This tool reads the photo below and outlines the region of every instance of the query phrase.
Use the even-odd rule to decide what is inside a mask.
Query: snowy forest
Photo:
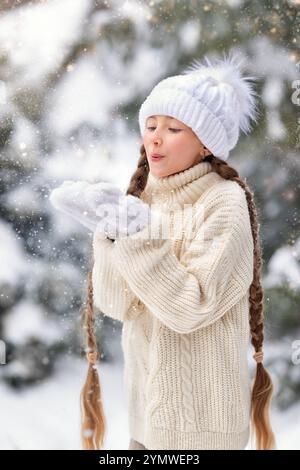
[[[259,218],[262,249],[265,325],[265,363],[274,383],[271,418],[279,449],[300,449],[300,158],[300,52],[299,48],[300,4],[299,0],[207,0],[0,0],[0,350],[1,354],[0,377],[0,449],[81,449],[79,396],[87,370],[81,326],[81,313],[86,299],[87,277],[92,261],[92,234],[86,228],[54,209],[49,200],[50,191],[66,180],[105,181],[115,184],[125,193],[137,163],[141,141],[138,125],[138,112],[142,102],[156,83],[170,75],[175,75],[194,59],[200,59],[206,54],[217,58],[225,52],[238,50],[247,58],[248,74],[258,77],[256,88],[259,95],[260,119],[250,135],[242,136],[230,156],[230,163],[253,190]],[[127,449],[129,437],[122,377],[121,323],[98,312],[95,327],[101,354],[99,370],[108,424],[105,449]],[[255,364],[249,348],[249,364],[253,373]]]

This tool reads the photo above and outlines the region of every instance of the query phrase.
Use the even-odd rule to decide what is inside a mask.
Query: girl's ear
[[[203,156],[205,157],[209,156],[213,156],[212,152],[208,149],[206,148],[208,147],[203,146]]]

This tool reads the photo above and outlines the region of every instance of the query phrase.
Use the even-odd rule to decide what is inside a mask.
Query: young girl
[[[124,197],[118,189],[106,183],[90,184],[83,182],[68,182],[52,193],[52,203],[93,230],[94,265],[89,277],[87,302],[84,314],[89,370],[82,396],[83,426],[83,444],[86,449],[102,448],[106,426],[99,381],[95,364],[99,356],[93,329],[94,305],[104,313],[122,322],[122,344],[124,355],[124,380],[129,411],[130,449],[245,449],[252,430],[256,434],[256,449],[275,449],[275,441],[269,419],[269,409],[273,388],[271,379],[263,365],[263,294],[261,280],[262,257],[259,238],[259,226],[252,192],[234,169],[225,162],[237,142],[240,130],[249,133],[251,119],[256,121],[258,114],[250,79],[241,75],[242,60],[232,55],[214,62],[196,63],[180,75],[166,78],[157,84],[141,106],[138,119],[143,140],[137,167]],[[252,390],[247,361],[247,352],[250,338],[255,351],[256,373]]]

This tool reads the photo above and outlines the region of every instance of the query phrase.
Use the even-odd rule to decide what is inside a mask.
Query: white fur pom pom
[[[215,62],[210,60],[207,56],[204,56],[206,64],[202,63],[198,60],[194,60],[192,64],[181,72],[182,75],[191,74],[198,74],[199,76],[210,77],[216,81],[216,85],[219,83],[225,83],[231,86],[236,94],[239,105],[239,129],[247,135],[251,130],[250,120],[257,123],[260,114],[257,108],[257,105],[255,97],[258,96],[257,92],[253,89],[253,85],[250,81],[256,81],[260,78],[251,76],[243,76],[242,72],[245,66],[245,60],[243,56],[236,54],[238,53],[229,52],[227,56],[225,52],[223,59],[216,59]]]

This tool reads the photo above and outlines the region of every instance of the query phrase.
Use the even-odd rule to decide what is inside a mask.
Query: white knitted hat
[[[208,150],[217,157],[227,161],[230,150],[234,148],[238,140],[240,130],[246,134],[250,132],[250,120],[257,122],[258,114],[255,97],[257,95],[252,86],[247,80],[257,80],[256,77],[242,76],[241,70],[244,65],[244,59],[236,54],[229,53],[227,58],[225,54],[223,59],[216,59],[215,64],[205,56],[206,65],[196,61],[179,75],[166,78],[161,81],[155,86],[142,104],[139,113],[139,123],[141,136],[144,132],[147,118],[152,115],[166,115],[176,118],[192,129]]]

